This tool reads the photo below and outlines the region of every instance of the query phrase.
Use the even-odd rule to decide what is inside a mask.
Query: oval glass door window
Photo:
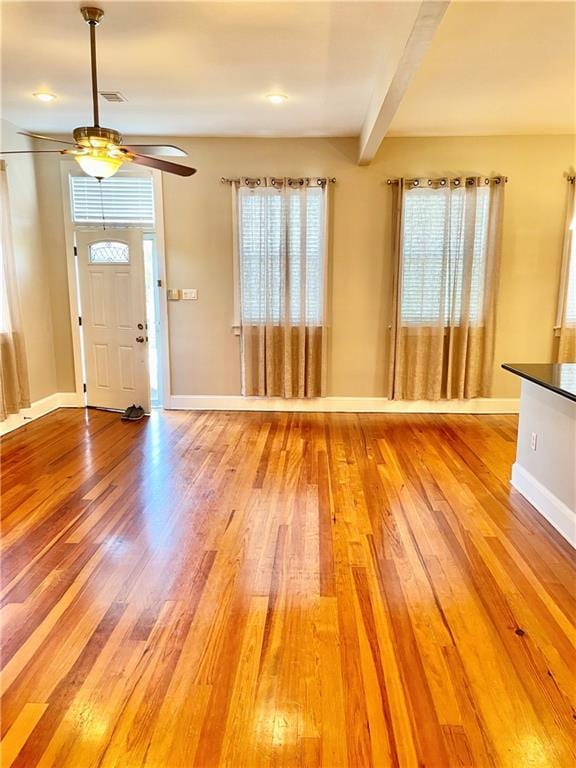
[[[125,243],[117,241],[101,241],[96,243],[92,243],[89,248],[89,262],[95,264],[124,264],[129,263],[129,246]]]

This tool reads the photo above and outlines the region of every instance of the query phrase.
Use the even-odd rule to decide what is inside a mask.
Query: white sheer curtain
[[[240,287],[243,395],[290,397],[314,397],[323,395],[325,383],[326,327],[325,323],[327,247],[326,227],[327,215],[327,181],[322,179],[257,178],[239,180],[233,184],[237,222],[236,242]]]
[[[558,308],[559,339],[557,357],[557,362],[576,362],[576,207],[576,182],[572,176],[568,182],[568,194],[562,264]]]
[[[5,420],[8,415],[18,413],[20,409],[30,406],[30,399],[25,347],[21,319],[13,249],[7,179],[4,163],[0,160],[0,198],[1,220],[0,245],[0,421]]]

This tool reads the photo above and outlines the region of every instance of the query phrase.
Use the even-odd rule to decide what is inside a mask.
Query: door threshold
[[[113,413],[117,413],[122,414],[124,413],[126,409],[119,409],[103,407],[103,406],[86,405],[86,408]],[[145,412],[144,412],[146,416],[150,416],[150,412]]]

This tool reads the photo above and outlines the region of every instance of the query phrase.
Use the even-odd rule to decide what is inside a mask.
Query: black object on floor
[[[127,408],[121,418],[124,421],[139,421],[144,417],[145,413],[143,407],[133,404]]]
[[[133,404],[127,408],[126,409],[123,414],[121,418],[122,421],[128,420],[134,408],[137,407]]]

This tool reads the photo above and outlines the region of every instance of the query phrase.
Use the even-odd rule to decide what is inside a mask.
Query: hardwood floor
[[[574,765],[574,636],[575,568],[571,549],[507,483],[515,451],[516,418],[508,416],[460,416],[216,413],[164,413],[137,424],[122,424],[116,414],[63,409],[2,440],[3,596],[2,766],[157,768],[339,766],[567,768]]]

